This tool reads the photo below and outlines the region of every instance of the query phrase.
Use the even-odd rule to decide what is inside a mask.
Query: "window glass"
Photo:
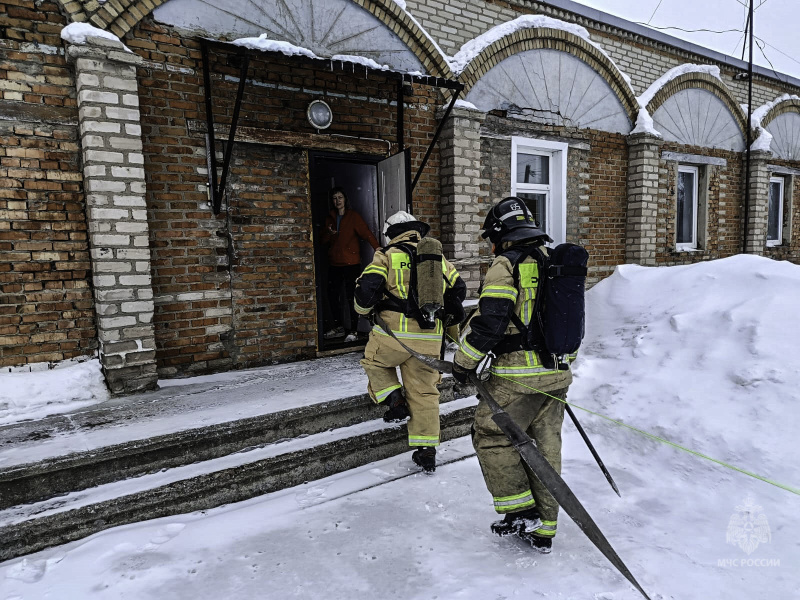
[[[550,157],[543,155],[517,153],[517,183],[538,184],[546,185],[550,183],[549,165]]]
[[[695,183],[695,172],[679,171],[678,178],[676,241],[679,244],[694,244],[694,234],[693,225],[694,221],[695,199],[696,188]]]
[[[774,180],[770,182],[768,217],[767,240],[772,241],[779,242],[781,237],[782,189],[783,187],[782,182]]]
[[[546,232],[546,216],[547,194],[529,193],[518,193],[518,197],[522,199],[532,214],[539,228]]]

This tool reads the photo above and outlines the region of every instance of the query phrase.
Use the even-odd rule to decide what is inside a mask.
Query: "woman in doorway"
[[[328,271],[328,296],[332,317],[331,327],[325,332],[325,339],[345,337],[345,342],[356,341],[358,316],[354,308],[354,300],[355,282],[361,272],[360,240],[366,241],[376,250],[379,246],[378,242],[359,213],[350,208],[345,192],[342,187],[334,187],[329,192],[332,208],[326,220],[321,241],[328,247],[329,266]],[[348,332],[342,324],[343,312],[341,302],[341,287],[344,287],[350,323]]]

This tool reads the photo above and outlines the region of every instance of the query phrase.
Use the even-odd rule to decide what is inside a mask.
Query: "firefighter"
[[[427,235],[430,226],[401,210],[387,219],[383,232],[389,244],[375,253],[373,260],[364,270],[356,285],[355,308],[359,314],[367,316],[376,311],[398,339],[415,351],[425,355],[439,357],[444,334],[441,314],[425,329],[416,318],[421,314],[413,299],[418,295],[409,292],[412,282],[413,255],[420,240]],[[409,446],[416,448],[412,456],[414,462],[428,472],[435,471],[436,447],[439,443],[439,393],[437,385],[442,380],[439,372],[411,356],[397,341],[378,326],[373,325],[361,364],[368,377],[368,392],[373,401],[388,407],[383,417],[386,422],[400,422],[411,416],[407,426]],[[462,303],[466,294],[466,286],[453,265],[442,257],[442,277],[434,284],[444,286],[444,312],[454,316],[459,321],[463,319]],[[396,367],[400,368],[403,384],[398,379]]]
[[[482,237],[491,240],[495,257],[482,283],[478,309],[467,324],[459,349],[454,358],[453,377],[461,383],[466,383],[470,375],[490,351],[494,356],[486,389],[497,402],[536,443],[539,450],[557,472],[561,467],[561,431],[565,405],[551,396],[564,399],[572,377],[570,370],[544,366],[537,352],[522,350],[523,338],[513,321],[530,325],[538,284],[538,262],[524,251],[536,246],[546,253],[543,243],[551,240],[537,225],[524,202],[517,197],[508,197],[496,204],[489,212],[482,227]],[[517,534],[542,553],[550,552],[555,534],[559,507],[552,497],[525,465],[516,449],[491,418],[492,412],[482,399],[476,408],[472,439],[487,488],[493,497],[495,510],[504,518],[491,524],[491,531],[499,535]],[[515,280],[513,261],[523,258],[519,264],[519,275]]]

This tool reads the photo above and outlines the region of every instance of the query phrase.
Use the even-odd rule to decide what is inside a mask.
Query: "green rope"
[[[493,373],[494,376],[511,381],[520,386],[559,401],[565,404],[633,431],[652,439],[688,453],[695,456],[708,460],[714,463],[751,477],[779,488],[790,492],[796,495],[800,495],[800,489],[795,488],[775,481],[709,456],[681,445],[614,419],[562,399],[524,384],[510,377]]]
[[[493,375],[512,381],[523,387],[557,400],[563,403],[631,430],[650,438],[691,454],[698,457],[703,458],[722,466],[733,470],[798,495],[800,495],[800,490],[787,485],[782,484],[754,473],[709,456],[681,445],[601,414],[569,402],[565,400],[541,391],[505,376],[494,373]]]

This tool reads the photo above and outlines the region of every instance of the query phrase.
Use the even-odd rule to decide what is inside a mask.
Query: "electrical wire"
[[[651,16],[648,20],[646,24],[649,25],[656,13],[660,7],[663,1],[664,0],[659,0],[659,1]]]
[[[740,29],[714,30],[701,28],[702,29],[685,29],[680,27],[674,26],[659,26],[649,25],[643,22],[636,22],[639,24],[647,26],[651,28],[661,30],[674,29],[689,33],[698,32],[722,33],[739,32],[743,31]]]

